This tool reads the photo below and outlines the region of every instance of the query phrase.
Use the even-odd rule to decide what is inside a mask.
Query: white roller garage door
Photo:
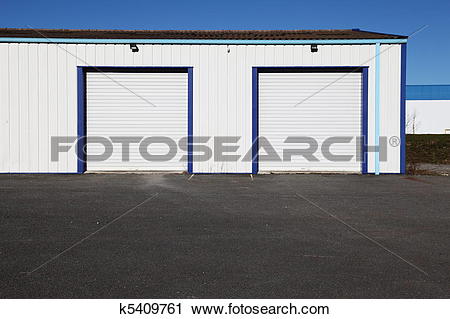
[[[361,172],[361,164],[357,159],[357,140],[361,135],[362,99],[362,76],[360,72],[350,73],[344,73],[340,72],[330,73],[321,72],[313,73],[259,73],[259,136],[268,139],[282,160],[283,156],[283,149],[306,148],[309,144],[289,144],[283,143],[288,136],[304,136],[314,138],[318,143],[318,149],[314,154],[318,161],[310,161],[301,156],[293,156],[291,161],[274,161],[272,157],[264,160],[260,149],[259,171],[302,171],[323,172],[327,171],[342,172]],[[353,155],[352,161],[338,162],[325,158],[321,151],[321,146],[324,140],[333,136],[354,137],[350,143],[333,144],[330,149],[331,153],[338,155]]]
[[[162,73],[88,72],[86,79],[87,134],[88,138],[95,136],[110,138],[116,136],[139,137],[162,136],[169,137],[177,143],[180,138],[187,136],[188,91],[188,84],[187,73]],[[187,169],[187,162],[179,160],[185,153],[178,149],[175,157],[168,161],[149,161],[142,157],[137,143],[130,144],[129,160],[124,160],[122,156],[122,148],[120,143],[114,143],[113,152],[109,159],[102,161],[87,161],[87,170],[94,171],[139,170],[164,171],[183,171]],[[148,146],[148,153],[152,155],[162,155],[168,152],[169,147],[161,142]],[[87,156],[102,154],[105,149],[101,144],[87,143]]]

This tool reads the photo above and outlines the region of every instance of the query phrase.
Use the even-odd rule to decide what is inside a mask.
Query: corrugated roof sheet
[[[357,29],[333,30],[80,30],[58,29],[28,29],[6,28],[0,28],[0,37],[33,38],[52,38],[97,39],[197,39],[214,40],[218,39],[255,40],[300,40],[349,39],[405,39],[407,36],[365,31]]]

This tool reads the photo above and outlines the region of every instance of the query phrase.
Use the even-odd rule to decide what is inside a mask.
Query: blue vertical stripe
[[[188,173],[193,173],[193,69],[192,67],[188,67]]]
[[[362,70],[362,124],[361,128],[362,132],[362,140],[361,138],[362,146],[362,174],[367,174],[368,170],[367,154],[368,136],[368,68],[364,67]]]
[[[380,174],[379,148],[380,144],[379,142],[380,136],[380,43],[376,43],[375,72],[375,131],[374,146],[378,148],[375,153],[375,174],[378,175]]]
[[[406,126],[406,67],[406,63],[407,47],[406,43],[401,44],[401,83],[400,106],[400,137],[401,141],[400,148],[401,146],[400,155],[400,173],[405,175],[406,169],[406,132],[405,134]]]
[[[86,143],[85,134],[86,136],[85,119],[86,115],[85,110],[86,110],[85,103],[86,96],[85,95],[85,73],[83,67],[77,67],[77,81],[78,91],[77,100],[78,103],[77,108],[77,137],[78,135],[77,144],[77,173],[81,174],[86,171],[86,160],[84,151],[85,141]]]
[[[257,174],[259,169],[258,156],[259,142],[258,144],[259,127],[258,116],[259,118],[258,109],[258,68],[253,66],[252,71],[252,173]]]

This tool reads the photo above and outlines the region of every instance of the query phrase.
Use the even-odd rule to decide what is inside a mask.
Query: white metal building
[[[82,173],[86,171],[121,170],[188,171],[192,173],[252,173],[285,171],[379,173],[405,173],[405,103],[406,37],[358,30],[224,31],[157,31],[0,29],[0,173]],[[189,143],[167,161],[150,161],[141,157],[137,142],[130,144],[129,158],[123,158],[120,142],[113,142],[112,154],[105,161],[84,161],[81,155],[86,144],[85,136],[132,137],[164,136],[176,141],[186,138]],[[213,156],[207,160],[196,160],[195,144],[200,137],[212,137],[204,144],[214,151],[216,137],[233,137],[227,152],[237,155],[231,161]],[[304,137],[317,141],[318,148],[313,161],[301,156],[294,156],[287,162],[282,154],[285,148],[304,148]],[[352,161],[331,160],[322,154],[321,147],[326,139],[334,136],[352,136],[349,143],[334,143],[330,149],[334,155],[353,154]],[[66,136],[69,150],[52,159],[51,137]],[[380,137],[399,138],[400,143],[387,143],[385,159],[367,147],[379,145]],[[262,136],[281,157],[281,161],[263,160]],[[169,146],[163,142],[150,145],[152,154],[165,154]],[[98,144],[88,142],[86,156],[102,153],[104,148]],[[286,142],[288,136],[293,137],[292,143]],[[360,137],[364,142],[358,146]]]
[[[407,85],[406,96],[406,106],[407,110],[406,127],[407,134],[450,134],[450,85]]]

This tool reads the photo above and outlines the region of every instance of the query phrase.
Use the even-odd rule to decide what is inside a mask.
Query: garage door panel
[[[176,142],[187,135],[187,127],[188,81],[186,73],[142,73],[138,72],[122,73],[113,73],[87,72],[87,136],[102,136],[106,137],[123,136],[138,137],[161,136],[169,137]],[[162,162],[148,161],[141,156],[138,144],[130,144],[129,161],[122,161],[122,149],[120,143],[113,143],[113,153],[106,161],[98,162],[88,161],[87,170],[132,170],[183,171],[187,169],[187,163],[180,158],[187,153],[177,148],[177,153],[172,159]],[[162,155],[168,153],[168,145],[155,143],[149,147],[148,153],[152,155]],[[102,153],[105,149],[99,144],[88,143],[87,150],[88,156]]]
[[[361,172],[361,165],[356,156],[360,151],[357,145],[357,140],[361,134],[362,84],[361,73],[324,73],[259,73],[259,136],[267,139],[274,148],[278,155],[283,158],[283,149],[305,149],[309,144],[285,143],[285,139],[289,136],[306,136],[314,138],[318,145],[318,150],[314,154],[318,161],[310,161],[299,155],[293,156],[290,162],[273,161],[274,157],[267,157],[263,160],[263,151],[260,151],[259,171],[328,171]],[[335,144],[330,147],[330,152],[335,155],[353,155],[351,162],[338,162],[330,160],[321,153],[321,146],[326,139],[333,136],[352,137],[351,142],[343,144]]]

